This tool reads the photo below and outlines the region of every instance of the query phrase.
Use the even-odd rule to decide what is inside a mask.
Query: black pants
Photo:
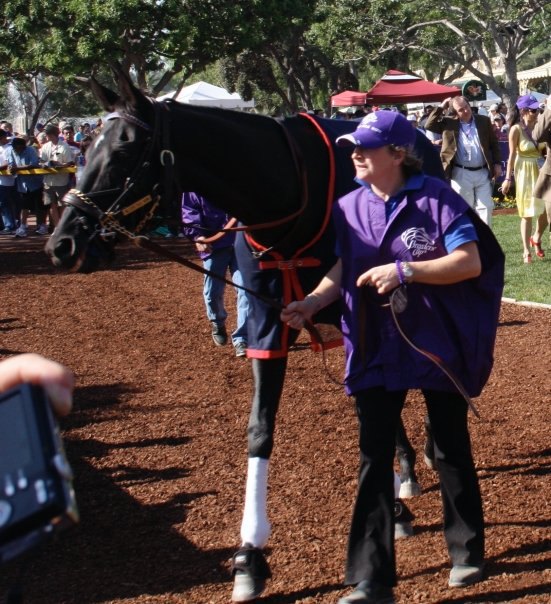
[[[388,392],[382,386],[359,392],[355,396],[359,427],[360,462],[358,491],[350,531],[345,583],[356,584],[363,580],[370,580],[392,588],[396,583],[396,568],[394,548],[394,509],[393,466],[396,431],[407,391]],[[436,465],[439,474],[444,516],[444,533],[452,564],[479,565],[484,557],[484,525],[480,490],[472,456],[467,419],[467,405],[461,394],[423,390],[434,436]]]

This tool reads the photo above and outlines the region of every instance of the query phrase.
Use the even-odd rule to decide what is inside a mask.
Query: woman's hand
[[[506,179],[508,178],[504,179],[500,188],[500,191],[505,195],[507,195],[511,187],[511,183],[510,179]]]
[[[395,263],[373,267],[359,276],[356,282],[357,287],[368,286],[376,287],[378,294],[385,294],[391,291],[400,285],[400,281]]]
[[[283,309],[280,315],[281,321],[285,323],[294,329],[299,330],[303,328],[305,323],[311,320],[312,316],[319,310],[319,302],[316,296],[312,294],[310,294],[301,301],[296,301],[292,302]]]

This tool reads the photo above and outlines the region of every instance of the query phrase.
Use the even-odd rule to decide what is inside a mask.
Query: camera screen
[[[30,440],[24,410],[23,401],[18,397],[14,397],[0,403],[0,441],[2,444],[2,455],[0,455],[0,477],[30,464],[32,460],[32,455],[29,444]]]

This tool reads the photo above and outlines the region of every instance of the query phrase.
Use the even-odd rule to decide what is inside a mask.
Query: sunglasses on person
[[[535,114],[539,112],[539,109],[534,109],[530,108],[527,110],[531,113]]]

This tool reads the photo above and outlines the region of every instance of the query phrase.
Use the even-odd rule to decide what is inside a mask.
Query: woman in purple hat
[[[540,259],[546,255],[540,243],[547,224],[543,199],[535,196],[534,192],[539,173],[539,161],[543,161],[544,143],[537,143],[532,134],[539,112],[539,101],[532,95],[528,94],[520,97],[512,111],[509,121],[509,155],[506,174],[501,189],[505,196],[510,190],[514,173],[516,203],[521,222],[520,229],[524,249],[523,254],[524,263],[532,263],[531,247]],[[537,220],[535,231],[532,235],[532,220],[535,216]]]
[[[337,145],[353,147],[352,158],[359,188],[340,199],[334,207],[338,262],[304,300],[289,304],[280,317],[293,328],[301,329],[314,313],[336,299],[342,300],[342,326],[346,353],[345,391],[354,398],[359,422],[360,469],[358,490],[350,531],[345,582],[356,587],[340,604],[393,604],[396,575],[393,528],[393,463],[396,431],[408,389],[422,389],[434,434],[436,466],[440,480],[444,519],[444,532],[452,565],[448,585],[459,588],[482,580],[484,569],[484,526],[481,497],[471,450],[467,418],[468,402],[441,369],[419,351],[419,347],[442,359],[460,380],[470,396],[479,396],[491,370],[503,282],[504,256],[491,231],[463,199],[446,183],[422,174],[420,160],[413,153],[415,131],[401,113],[382,111],[367,115],[353,133],[337,138]],[[393,293],[401,295],[401,309],[396,303]]]

